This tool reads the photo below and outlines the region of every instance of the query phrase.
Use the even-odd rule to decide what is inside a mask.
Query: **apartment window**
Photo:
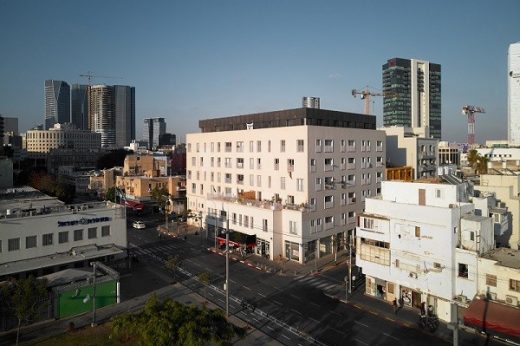
[[[211,152],[214,152],[214,142],[211,142],[210,146],[211,150]]]
[[[297,191],[298,191],[302,192],[303,190],[303,179],[298,178],[297,180],[296,178]]]
[[[257,187],[261,187],[261,175],[257,175]]]
[[[333,216],[326,216],[325,219],[325,224],[330,224],[334,222]]]
[[[332,208],[334,205],[334,199],[332,195],[329,195],[324,197],[324,209]]]
[[[93,239],[97,238],[97,228],[95,227],[91,227],[93,228],[88,228],[88,239]]]
[[[259,171],[262,167],[261,166],[261,158],[257,158],[257,168]]]
[[[101,229],[101,236],[104,237],[110,236],[110,226],[108,225],[104,226],[102,226]]]
[[[236,164],[237,166],[235,167],[240,168],[244,168],[244,159],[242,158],[237,158]]]
[[[415,235],[416,237],[420,237],[421,235],[421,230],[419,226],[415,226]]]
[[[15,251],[20,250],[20,238],[11,238],[13,239],[8,239],[8,251]]]
[[[300,139],[298,139],[297,142],[297,152],[303,152],[304,150],[304,140]]]
[[[276,158],[274,160],[274,170],[278,170],[279,168],[279,160],[280,159]]]
[[[26,249],[33,248],[35,248],[37,245],[37,236],[27,236],[26,239]]]
[[[442,268],[441,264],[437,262],[434,262],[433,265],[434,269],[441,270]]]
[[[250,174],[249,177],[249,184],[250,186],[254,186],[254,174]]]
[[[297,234],[297,225],[296,221],[289,221],[289,232],[292,234]]]
[[[237,215],[238,214],[234,213],[232,215],[232,223],[235,224],[237,223]]]
[[[192,183],[192,193],[195,194],[196,194],[196,184],[194,183]]]
[[[280,188],[281,190],[285,190],[285,177],[281,177],[280,184]]]
[[[346,148],[346,142],[343,138],[340,142],[340,150],[341,152],[345,152]]]
[[[315,187],[316,191],[317,191],[321,190],[322,180],[320,177],[316,177],[315,180]]]
[[[322,144],[321,139],[316,139],[315,144],[315,150],[317,153],[322,151]]]
[[[285,152],[285,140],[281,140],[280,143],[280,152]]]
[[[310,159],[310,166],[311,172],[316,172],[316,159]]]
[[[244,216],[244,227],[248,227],[249,225],[249,218],[248,216]]]
[[[255,159],[251,157],[249,159],[249,169],[255,169]]]
[[[231,163],[232,161],[231,160],[233,159],[229,158],[225,158],[225,168],[232,168],[232,163]]]
[[[267,219],[263,219],[262,224],[262,230],[265,232],[269,231],[268,230],[268,221]]]
[[[74,230],[74,241],[79,241],[83,240],[83,229],[77,229],[79,230]]]
[[[363,218],[363,227],[366,228],[370,229],[374,229],[374,219],[368,218]]]
[[[272,141],[268,140],[268,152],[271,152],[271,142]]]
[[[191,143],[188,143],[188,152],[191,152]]]
[[[435,189],[436,198],[442,198],[442,192],[441,194],[442,190],[440,189]]]
[[[192,157],[192,166],[196,166],[196,157]]]
[[[268,188],[271,188],[271,176],[268,176]]]
[[[468,265],[463,263],[458,263],[458,277],[464,278],[468,278]]]
[[[295,163],[294,159],[288,159],[287,162],[287,168],[289,172],[293,172],[294,171],[294,167]]]
[[[518,280],[510,279],[509,282],[509,289],[516,292],[520,292],[520,281]]]
[[[203,162],[204,160],[203,159],[205,158],[201,157],[200,158],[200,167],[203,167],[204,166]]]
[[[261,143],[262,143],[259,139],[257,142],[257,152],[261,152]]]
[[[196,152],[199,152],[200,150],[200,144],[198,143],[196,143]]]
[[[244,175],[242,174],[237,174],[236,178],[237,180],[237,184],[242,184],[240,185],[244,184]]]
[[[59,244],[66,243],[68,242],[68,237],[69,233],[68,231],[58,232],[58,240]]]
[[[494,287],[498,286],[497,285],[497,277],[496,275],[486,274],[486,285]]]
[[[43,234],[42,237],[42,245],[45,246],[49,246],[53,244],[53,234],[51,233],[49,234]]]
[[[225,142],[225,152],[231,152],[232,148],[232,142]]]
[[[249,141],[249,152],[253,152],[254,150],[254,143],[253,141]]]

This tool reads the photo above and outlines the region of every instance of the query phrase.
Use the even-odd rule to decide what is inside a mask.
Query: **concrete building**
[[[53,124],[71,122],[70,103],[70,86],[66,82],[57,80],[46,80],[44,84],[44,94],[45,108],[44,123],[45,129],[53,128]]]
[[[520,42],[509,44],[508,57],[508,140],[511,145],[520,146]]]
[[[159,147],[159,138],[166,133],[166,123],[164,118],[156,117],[158,118],[148,118],[144,119],[143,140],[147,141],[148,145],[148,149],[152,150],[153,149]]]
[[[126,197],[129,199],[143,202],[152,200],[152,193],[154,189],[160,189],[165,188],[173,199],[176,199],[185,197],[186,185],[186,178],[181,176],[164,176],[160,177],[142,176],[116,176],[116,187],[125,191]]]
[[[91,172],[89,179],[88,190],[93,191],[99,196],[105,196],[107,190],[115,186],[115,180],[117,175],[122,175],[122,167],[116,167],[108,169],[104,169],[100,171],[95,171]]]
[[[435,177],[437,168],[437,157],[438,139],[422,137],[414,133],[411,128],[393,126],[381,128],[386,134],[386,147],[387,154],[386,165],[389,167],[399,167],[408,166],[413,168],[413,179],[417,179],[427,177]]]
[[[70,124],[55,124],[50,130],[28,130],[25,135],[26,147],[26,151],[31,152],[47,153],[54,149],[72,149],[78,151],[84,151],[99,150],[101,147],[101,134],[91,132],[87,130],[79,130]]]
[[[123,175],[128,176],[140,176],[155,177],[164,176],[168,175],[169,169],[169,160],[167,156],[154,153],[149,153],[145,154],[132,154],[126,155],[124,162]]]
[[[441,136],[441,65],[425,61],[412,59],[392,58],[383,65],[383,104],[384,126],[400,126],[416,128],[429,128],[429,133],[426,137],[432,137],[440,140]]]
[[[115,121],[116,143],[116,148],[122,148],[130,144],[133,139],[134,141],[136,137],[135,118],[135,87],[119,85],[113,85],[114,93],[114,109]]]
[[[365,212],[360,215],[356,235],[356,264],[361,267],[366,276],[366,294],[391,302],[401,299],[406,306],[420,309],[423,303],[433,306],[435,311],[441,320],[451,322],[451,303],[456,300],[463,304],[472,299],[477,292],[478,276],[477,262],[479,257],[493,249],[493,237],[492,220],[488,217],[475,215],[473,204],[469,203],[472,187],[467,183],[458,182],[454,184],[384,181],[381,187],[381,197],[366,198]]]
[[[103,85],[95,85],[90,87],[89,118],[89,127],[90,131],[98,133],[101,135],[101,146],[104,148],[115,148],[116,144],[116,135],[115,122],[113,88],[111,86]]]
[[[438,158],[437,162],[439,166],[450,165],[460,166],[460,153],[461,155],[460,146],[456,143],[450,143],[446,141],[440,141],[438,144]]]
[[[83,267],[93,260],[109,260],[116,256],[121,256],[127,245],[125,209],[121,206],[110,202],[97,202],[74,205],[64,205],[61,201],[43,194],[29,187],[4,190],[0,192],[0,251],[0,282],[11,276],[22,276],[31,274],[36,277],[72,267]]]
[[[72,84],[71,91],[71,123],[77,128],[81,130],[88,130],[88,117],[89,103],[88,99],[89,95],[89,85]]]
[[[500,246],[507,246],[512,248],[518,250],[520,246],[520,176],[512,174],[508,175],[498,174],[485,174],[480,176],[480,184],[474,187],[475,189],[482,193],[494,193],[494,194],[502,207],[507,209],[511,216],[511,226],[509,231],[498,239]]]
[[[363,210],[365,197],[377,195],[383,175],[385,158],[384,132],[375,130],[375,117],[371,116],[312,108],[294,109],[205,120],[198,122],[202,132],[187,134],[187,188],[188,208],[197,214],[202,213],[206,226],[221,231],[229,219],[229,226],[235,235],[242,235],[245,241],[233,243],[235,247],[247,248],[272,259],[284,259],[305,263],[322,256],[336,254],[345,248],[348,235],[352,233],[356,224],[356,214]]]
[[[476,148],[477,152],[488,159],[488,169],[494,169],[499,171],[503,169],[515,171],[520,171],[520,148],[508,147],[486,147],[484,148]]]

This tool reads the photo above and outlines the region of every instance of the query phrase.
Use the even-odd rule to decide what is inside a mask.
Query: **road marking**
[[[282,306],[284,305],[276,300],[272,300],[272,301],[275,305]]]
[[[374,315],[378,316],[379,314],[376,312],[369,310],[368,311],[368,312]]]
[[[320,322],[320,321],[311,317],[308,318],[317,324],[321,323]]]
[[[356,304],[354,304],[354,308],[355,307],[359,309],[363,309],[362,308],[360,305]]]
[[[361,325],[368,328],[368,325],[358,321],[354,320],[354,323]]]
[[[283,334],[281,335],[287,339],[288,340],[292,340],[290,338]]]
[[[318,304],[313,302],[308,303],[311,305],[313,305],[318,307],[322,307]]]
[[[290,296],[299,301],[301,301],[301,298],[293,294],[290,294]]]
[[[267,297],[265,295],[260,292],[257,292],[257,294],[264,298]]]
[[[354,338],[354,340],[361,344],[369,346],[369,344],[357,338]]]
[[[271,326],[267,325],[266,324],[266,328],[270,329],[270,330],[274,331],[274,330]]]
[[[224,300],[220,298],[216,299],[220,302],[224,303]]]
[[[290,309],[292,312],[302,316],[304,315],[298,311],[294,309]]]
[[[391,317],[386,317],[385,315],[385,319],[390,321],[395,322],[395,319],[389,318]]]
[[[244,285],[245,286],[241,286],[244,288],[250,291],[251,291],[251,288],[248,287]]]
[[[395,340],[399,340],[399,339],[385,332],[382,333],[382,334]]]
[[[412,325],[408,323],[404,322],[402,324],[406,327],[411,327]]]

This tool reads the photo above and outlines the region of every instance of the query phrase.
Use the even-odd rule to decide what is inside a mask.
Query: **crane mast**
[[[475,144],[475,114],[478,113],[485,113],[485,111],[483,107],[474,106],[470,105],[464,105],[462,108],[462,114],[467,116],[468,131],[467,136],[467,142],[469,146]]]

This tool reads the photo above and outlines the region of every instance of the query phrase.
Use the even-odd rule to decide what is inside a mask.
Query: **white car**
[[[138,229],[142,229],[146,228],[146,226],[144,222],[140,221],[134,221],[132,225],[134,227],[132,228]]]

